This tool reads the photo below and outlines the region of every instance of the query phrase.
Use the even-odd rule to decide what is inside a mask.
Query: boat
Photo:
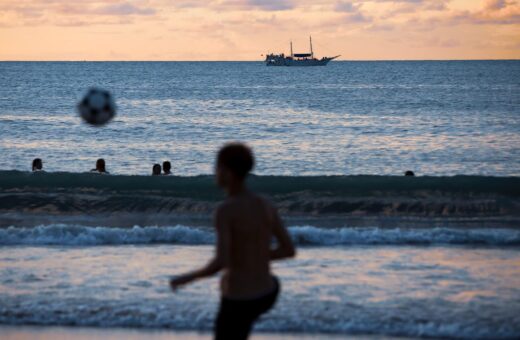
[[[310,53],[293,53],[292,40],[290,43],[290,55],[286,56],[285,54],[267,54],[265,60],[266,66],[323,66],[327,65],[330,61],[335,59],[339,57],[340,55],[332,57],[323,57],[320,59],[314,57],[312,42],[312,37],[309,37],[310,47]]]

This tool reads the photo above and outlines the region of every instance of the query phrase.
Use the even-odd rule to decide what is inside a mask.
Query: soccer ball
[[[110,93],[105,90],[97,88],[91,88],[84,97],[78,104],[77,108],[79,113],[83,120],[90,124],[99,126],[104,124],[111,120],[116,115],[116,105]]]

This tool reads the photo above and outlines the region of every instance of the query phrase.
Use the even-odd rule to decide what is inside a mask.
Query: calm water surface
[[[451,62],[333,62],[326,67],[304,68],[268,68],[257,62],[136,62],[0,63],[0,139],[1,169],[29,169],[33,157],[42,157],[48,171],[85,171],[91,169],[98,156],[106,158],[110,172],[125,174],[151,174],[152,164],[168,159],[172,161],[175,173],[183,175],[210,173],[215,150],[227,140],[245,140],[253,146],[259,159],[257,173],[295,175],[355,174],[400,174],[410,168],[419,174],[444,175],[461,174],[520,175],[520,61],[455,61]],[[114,92],[120,113],[112,123],[102,128],[93,128],[82,124],[75,111],[75,104],[89,86],[99,86]]]

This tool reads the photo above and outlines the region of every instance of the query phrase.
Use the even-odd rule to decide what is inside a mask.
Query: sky
[[[309,51],[308,40],[312,34],[315,53],[317,57],[340,55],[342,60],[507,59],[520,59],[520,0],[105,0],[0,0],[0,60],[262,60],[266,52],[289,53],[289,42],[293,41],[295,53]]]

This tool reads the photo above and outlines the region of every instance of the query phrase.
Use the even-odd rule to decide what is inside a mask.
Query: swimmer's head
[[[171,163],[168,161],[164,161],[162,167],[165,174],[167,174],[171,173]]]
[[[101,158],[96,161],[96,170],[99,172],[106,172],[105,161],[105,160]]]
[[[39,158],[35,158],[32,162],[32,171],[37,171],[42,170],[43,166],[43,163],[41,159]]]
[[[216,179],[219,186],[223,187],[227,187],[234,182],[243,182],[254,166],[254,157],[250,148],[241,143],[230,143],[222,147],[218,153],[216,163]]]
[[[152,171],[152,175],[161,175],[161,165],[159,164],[154,164],[153,167]]]
[[[405,176],[415,176],[414,172],[409,170],[405,172]]]

